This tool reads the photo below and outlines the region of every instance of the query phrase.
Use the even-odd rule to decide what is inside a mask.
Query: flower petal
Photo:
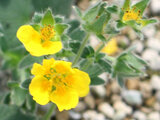
[[[34,63],[32,68],[31,73],[34,75],[43,75],[45,71],[43,67],[41,67],[43,66],[37,63]]]
[[[84,72],[77,69],[73,69],[75,73],[74,74],[70,79],[72,80],[72,87],[76,90],[77,90],[78,93],[80,97],[86,96],[88,94],[89,90],[90,79],[88,74]]]
[[[75,108],[77,106],[79,99],[78,94],[77,92],[73,90],[68,89],[62,92],[61,90],[56,90],[56,92],[52,92],[52,94],[50,96],[50,100],[57,105],[57,106],[59,110],[59,111],[68,110],[72,108]]]
[[[39,76],[37,76],[33,78],[29,86],[29,91],[31,95],[32,95],[34,100],[41,105],[44,105],[48,103],[49,101],[49,94],[51,90],[51,82],[44,78],[45,77]]]
[[[35,30],[34,29],[31,25],[24,25],[20,27],[17,32],[17,37],[24,45],[27,44],[32,41],[37,42],[41,41],[40,40],[40,34]]]

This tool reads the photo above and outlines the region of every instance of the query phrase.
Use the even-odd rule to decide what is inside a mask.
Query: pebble
[[[105,102],[106,103],[102,103],[98,106],[98,110],[103,113],[103,114],[109,118],[113,118],[114,114],[114,108],[113,110],[112,106]]]
[[[120,87],[117,82],[118,81],[113,81],[111,84],[111,88],[110,88],[112,93],[115,94],[121,93],[120,92]]]
[[[104,86],[102,85],[97,85],[99,86],[94,86],[91,88],[92,90],[97,96],[102,98],[106,96],[106,90]]]
[[[70,117],[74,120],[78,120],[81,119],[81,114],[73,111],[69,111],[69,113]]]
[[[86,104],[87,104],[90,109],[94,109],[95,107],[95,98],[94,100],[93,96],[89,95],[85,97],[84,100]]]
[[[95,112],[97,111],[91,110],[87,110],[87,111],[83,113],[83,118],[86,120],[107,120],[103,114],[99,113]]]
[[[160,14],[160,1],[158,0],[151,0],[151,6],[150,4],[152,13],[156,14]]]
[[[113,105],[114,108],[118,113],[119,111],[124,112],[125,116],[126,115],[128,114],[128,115],[132,113],[132,108],[124,103],[125,102],[120,101],[116,101]]]
[[[160,90],[160,77],[156,75],[153,75],[151,79],[151,87],[156,90]]]
[[[135,41],[131,44],[134,46],[136,46],[135,51],[138,53],[142,53],[143,49],[144,49],[144,45],[143,45],[142,41],[138,40]]]
[[[147,46],[152,49],[154,49],[158,51],[160,51],[160,40],[152,37],[153,38],[149,38],[147,41]]]
[[[146,49],[142,54],[142,58],[147,61],[149,62],[149,67],[151,67],[151,69],[156,70],[160,70],[160,56],[156,50],[150,49]]]
[[[135,111],[133,115],[133,119],[134,118],[137,120],[146,120],[146,116],[143,112],[139,111]]]
[[[130,79],[126,81],[126,83],[127,89],[132,90],[139,89],[139,87],[140,83],[138,79]]]
[[[144,35],[148,38],[150,38],[154,36],[155,36],[156,32],[155,26],[148,26],[144,27],[144,29],[142,31]]]
[[[156,98],[159,103],[160,101],[160,92],[159,90],[156,94]]]
[[[124,120],[125,116],[126,118],[126,113],[123,111],[119,111],[115,113],[113,120]]]
[[[87,105],[83,102],[81,100],[76,107],[76,108],[73,109],[77,112],[83,112],[86,108]]]
[[[143,82],[141,82],[140,85],[140,91],[143,97],[143,98],[147,98],[151,97],[152,93],[152,88],[149,82],[145,81]]]
[[[127,103],[133,105],[141,105],[142,104],[142,100],[141,93],[139,91],[135,90],[127,90],[122,92],[122,96]]]
[[[159,112],[151,112],[148,116],[148,120],[160,120],[160,116]]]

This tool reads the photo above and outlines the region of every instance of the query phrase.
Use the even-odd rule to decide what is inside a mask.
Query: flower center
[[[42,29],[41,27],[40,34],[41,38],[41,42],[44,44],[46,44],[46,42],[50,41],[54,36],[55,34],[55,30],[54,32],[53,26],[49,25],[45,25]]]
[[[49,74],[45,74],[44,77],[48,79],[50,81],[52,81],[52,91],[55,91],[57,87],[62,88],[62,89],[68,87],[69,87],[67,81],[64,79],[67,77],[67,73],[58,73],[54,68],[50,68],[50,73]]]
[[[123,16],[123,21],[126,21],[133,20],[137,21],[141,19],[140,12],[140,11],[135,12],[134,9],[133,10],[129,10],[125,11],[124,15]]]

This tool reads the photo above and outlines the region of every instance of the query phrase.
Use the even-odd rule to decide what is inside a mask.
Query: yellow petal
[[[73,69],[75,73],[74,74],[70,79],[72,80],[72,87],[76,90],[77,90],[78,93],[80,97],[83,97],[87,95],[89,91],[89,89],[90,79],[88,74],[84,72],[77,69]]]
[[[46,69],[50,69],[51,67],[51,65],[52,67],[55,61],[52,57],[51,59],[44,59],[43,62],[43,67]]]
[[[57,106],[59,110],[59,111],[68,110],[76,107],[78,103],[79,99],[77,92],[73,90],[67,89],[66,90],[62,92],[61,90],[56,90],[56,92],[52,92],[52,94],[50,96],[50,100],[57,105]]]
[[[17,37],[24,45],[27,44],[32,41],[37,42],[41,41],[40,40],[40,34],[35,30],[34,29],[32,26],[28,25],[24,25],[20,27],[17,32]]]
[[[54,67],[58,73],[66,73],[71,71],[72,70],[71,67],[72,63],[70,62],[62,61],[58,60],[60,61],[56,61],[54,65]]]
[[[32,95],[34,100],[41,105],[44,105],[48,103],[49,101],[49,94],[51,90],[51,82],[47,80],[47,79],[42,76],[37,76],[33,78],[29,86],[29,91],[31,95]]]
[[[112,39],[112,40],[108,42],[106,46],[100,51],[104,53],[105,53],[109,55],[111,55],[115,54],[118,50],[117,42],[115,38]]]
[[[37,63],[34,63],[32,68],[31,73],[34,75],[43,75],[45,71],[43,67],[41,67],[43,66]]]

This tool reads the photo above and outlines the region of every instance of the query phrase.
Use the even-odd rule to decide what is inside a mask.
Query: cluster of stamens
[[[53,26],[49,25],[45,25],[45,26],[41,28],[40,32],[41,38],[42,43],[49,41],[50,39],[54,37],[55,32],[53,28],[55,28]]]
[[[123,21],[135,20],[136,21],[140,20],[141,18],[140,12],[142,12],[140,10],[136,11],[134,10],[137,8],[130,9],[129,7],[129,9],[125,11],[123,17]]]

